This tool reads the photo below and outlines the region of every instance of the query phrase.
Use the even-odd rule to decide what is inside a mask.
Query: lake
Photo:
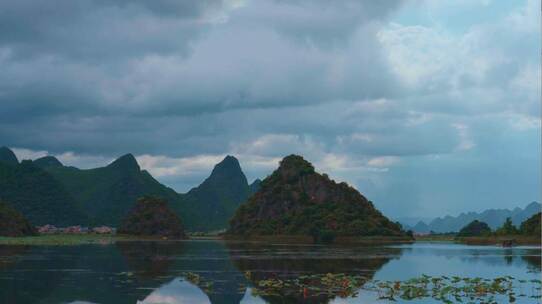
[[[419,243],[391,246],[330,246],[270,244],[194,240],[177,242],[122,242],[106,245],[57,246],[0,246],[0,303],[169,303],[370,303],[393,303],[385,299],[377,299],[386,294],[376,288],[381,281],[403,281],[423,276],[476,277],[491,279],[503,276],[513,276],[515,303],[537,303],[540,292],[540,283],[529,281],[539,279],[541,270],[541,249],[537,247],[523,247],[503,248],[491,246],[470,246],[448,243]],[[317,280],[335,280],[340,273],[340,282],[348,281],[350,285],[330,293],[296,285]],[[441,303],[431,297],[424,297],[413,300],[396,299],[398,303]],[[509,303],[509,295],[496,295],[495,300],[500,303]],[[261,292],[269,284],[273,292]]]

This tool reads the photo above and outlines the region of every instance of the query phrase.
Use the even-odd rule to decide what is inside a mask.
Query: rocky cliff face
[[[121,225],[118,230],[119,233],[124,234],[143,236],[155,236],[172,238],[177,239],[182,239],[186,237],[185,235],[183,226],[180,219],[168,206],[166,201],[158,198],[150,197],[145,197],[138,200],[135,206],[126,217],[122,220]]]
[[[310,235],[317,231],[329,231],[336,235],[353,236],[386,235],[391,236],[400,236],[404,234],[399,225],[394,223],[384,216],[362,195],[356,190],[345,183],[337,183],[324,175],[317,173],[312,165],[300,156],[290,155],[282,160],[278,169],[271,175],[261,182],[260,190],[250,197],[247,203],[241,205],[230,222],[229,234],[270,235]]]

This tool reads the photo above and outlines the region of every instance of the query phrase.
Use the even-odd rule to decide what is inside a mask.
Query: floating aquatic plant
[[[541,281],[536,279],[530,280],[519,279],[509,276],[496,277],[491,279],[475,277],[475,278],[452,276],[432,276],[424,275],[404,281],[386,281],[376,280],[366,281],[365,277],[340,273],[335,274],[321,274],[303,275],[293,278],[270,278],[256,281],[253,291],[254,295],[269,296],[292,296],[305,298],[318,297],[356,297],[358,290],[364,290],[375,292],[379,299],[394,301],[398,299],[407,300],[413,300],[429,298],[445,303],[497,303],[506,300],[511,303],[516,302],[517,298],[523,298],[540,299]],[[245,277],[253,274],[245,273]],[[531,293],[525,293],[528,289]]]

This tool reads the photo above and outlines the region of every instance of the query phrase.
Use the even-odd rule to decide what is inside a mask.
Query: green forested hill
[[[52,224],[64,226],[78,224],[87,222],[87,218],[79,207],[77,202],[58,180],[46,171],[36,166],[30,161],[22,161],[20,164],[10,165],[0,161],[0,198],[10,204],[10,206],[22,213],[33,225],[37,225]]]
[[[52,156],[44,156],[33,161],[34,165],[35,165],[41,168],[58,167],[62,167],[63,165],[56,157]]]
[[[160,197],[167,200],[170,206],[182,219],[188,231],[204,231],[224,229],[238,206],[248,198],[250,191],[246,178],[236,158],[229,155],[221,162],[215,166],[211,174],[203,183],[184,194],[180,194],[155,180],[147,171],[141,169],[133,155],[126,154],[106,166],[92,169],[80,169],[63,165],[59,160],[52,156],[47,156],[31,161],[25,161],[20,165],[13,152],[7,148],[1,148],[0,153],[0,197],[10,202],[35,225],[50,224],[61,226],[76,224],[89,225],[106,225],[117,226],[138,198],[148,195]]]
[[[145,195],[154,195],[166,199],[172,204],[178,203],[180,197],[175,191],[161,184],[152,177],[147,171],[141,170],[135,159],[130,153],[121,157],[105,167],[84,170],[73,167],[59,166],[46,167],[47,171],[63,184],[69,193],[82,205],[83,209],[90,219],[90,225],[108,225],[117,226],[122,218],[126,215],[137,199]]]
[[[64,185],[68,192],[80,203],[90,220],[90,225],[108,225],[117,226],[137,199],[147,195],[156,196],[167,200],[170,206],[181,218],[187,230],[192,231],[206,231],[226,228],[228,221],[239,205],[248,198],[248,184],[237,160],[231,156],[226,157],[223,161],[216,165],[211,174],[202,184],[185,194],[180,194],[155,180],[147,171],[141,170],[134,156],[130,154],[126,154],[105,167],[84,170],[73,167],[58,166],[56,162],[50,159],[39,161],[48,172]]]
[[[19,163],[17,158],[15,154],[9,148],[5,147],[0,147],[0,163],[11,165],[16,165]]]
[[[225,159],[215,166],[210,176],[200,185],[182,196],[183,200],[180,209],[181,214],[185,213],[184,223],[190,230],[203,231],[224,229],[240,204],[247,200],[249,193],[249,186],[246,178],[240,167],[238,160],[232,156],[227,156]]]
[[[260,189],[238,208],[236,213],[230,222],[228,233],[240,235],[318,235],[322,232],[335,234],[339,236],[369,236],[373,235],[400,236],[405,235],[400,226],[387,218],[369,201],[356,190],[345,183],[337,183],[329,178],[324,174],[317,173],[312,165],[300,156],[290,155],[282,160],[278,169],[261,182]]]

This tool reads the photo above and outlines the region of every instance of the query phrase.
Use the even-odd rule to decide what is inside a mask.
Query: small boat
[[[515,239],[505,239],[507,240],[502,240],[502,247],[512,247],[516,245],[516,243]]]

